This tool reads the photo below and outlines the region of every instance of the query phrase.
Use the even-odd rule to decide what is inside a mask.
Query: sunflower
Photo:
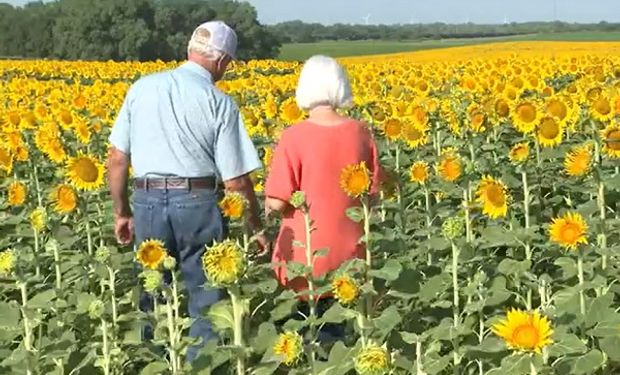
[[[469,112],[469,122],[470,128],[473,132],[478,133],[485,131],[486,115],[482,110],[477,109]]]
[[[555,146],[561,143],[564,130],[560,124],[553,117],[549,116],[545,116],[541,121],[538,127],[537,132],[537,137],[540,144],[545,147],[550,147]]]
[[[0,145],[0,171],[4,170],[7,174],[11,173],[13,165],[13,156],[8,148],[3,147],[5,146]]]
[[[605,129],[601,131],[601,136],[603,143],[603,147],[601,151],[612,158],[620,158],[620,124],[609,124]]]
[[[426,144],[427,140],[427,128],[423,127],[412,122],[410,122],[403,125],[401,131],[401,137],[407,144],[410,148],[415,148],[421,145]]]
[[[437,167],[437,170],[439,174],[444,180],[452,182],[456,181],[462,174],[462,164],[460,159],[458,155],[452,150],[445,150],[442,154],[441,158]]]
[[[566,123],[569,117],[569,108],[567,104],[563,100],[558,97],[552,97],[547,100],[545,104],[545,110],[546,114],[555,117],[562,125],[566,125]]]
[[[299,108],[294,98],[290,98],[283,102],[280,108],[280,115],[282,119],[285,123],[291,124],[295,123],[299,121],[303,118],[304,114]]]
[[[227,192],[224,198],[219,202],[219,206],[221,210],[223,215],[228,218],[235,220],[240,219],[243,215],[247,206],[247,200],[243,196],[243,195],[237,192]]]
[[[146,240],[141,243],[136,254],[136,258],[139,263],[144,267],[153,270],[157,270],[163,262],[167,256],[167,252],[163,242],[159,240],[152,239]]]
[[[359,294],[359,287],[356,281],[347,274],[340,276],[336,277],[332,282],[331,286],[332,288],[332,292],[338,301],[343,305],[348,305],[354,302],[357,298]]]
[[[52,162],[59,164],[63,163],[67,159],[67,155],[64,149],[62,142],[58,139],[54,138],[47,143],[42,151],[45,153]]]
[[[602,122],[606,122],[612,119],[615,114],[610,101],[606,96],[600,96],[590,104],[590,114],[593,118]]]
[[[87,154],[78,153],[78,156],[70,158],[67,163],[67,176],[72,184],[78,189],[90,191],[95,190],[102,186],[104,181],[103,176],[104,174],[103,165],[97,161],[95,157]]]
[[[390,356],[385,348],[372,344],[360,350],[354,361],[357,373],[361,375],[382,375],[388,373],[390,366]]]
[[[45,210],[43,207],[39,207],[34,209],[29,216],[29,218],[32,228],[37,232],[41,232],[45,228],[47,221],[47,215]]]
[[[303,351],[303,344],[302,337],[296,332],[288,331],[280,334],[273,347],[273,353],[283,358],[283,363],[288,366],[292,366],[301,358]]]
[[[384,134],[389,140],[393,141],[397,139],[401,134],[402,124],[399,119],[392,118],[385,121],[382,126],[382,130]]]
[[[564,170],[567,175],[574,177],[578,177],[583,176],[588,173],[591,169],[592,161],[592,157],[591,148],[589,144],[584,145],[573,148],[565,157],[564,162]]]
[[[7,276],[12,272],[15,266],[15,254],[13,250],[10,249],[0,252],[0,275]]]
[[[508,101],[503,98],[498,98],[495,102],[494,106],[495,114],[498,118],[507,118],[510,113],[510,107]]]
[[[25,184],[19,181],[15,181],[10,184],[8,188],[8,204],[11,206],[19,206],[23,205],[26,199],[27,191]]]
[[[531,133],[535,128],[540,119],[541,115],[540,111],[536,103],[531,101],[522,101],[517,104],[514,108],[512,115],[513,124],[517,130],[524,134]]]
[[[526,161],[529,155],[529,145],[526,143],[519,143],[514,145],[511,149],[509,153],[509,158],[513,163],[517,164]]]
[[[243,252],[235,242],[228,240],[209,247],[202,258],[203,269],[210,283],[214,285],[229,285],[235,283],[242,275],[245,270],[245,258]]]
[[[76,136],[79,141],[83,144],[87,144],[90,142],[91,134],[87,124],[83,121],[79,121],[74,125],[73,129]]]
[[[575,250],[579,244],[587,244],[588,242],[587,236],[588,226],[583,217],[578,213],[567,212],[564,216],[553,219],[549,228],[550,240],[566,248]]]
[[[62,214],[66,214],[70,213],[76,209],[77,203],[77,196],[74,190],[71,186],[64,184],[56,186],[49,195],[49,199],[53,202],[54,206],[54,210],[58,213]]]
[[[545,316],[541,316],[538,311],[528,312],[517,309],[512,309],[507,312],[506,318],[497,323],[492,326],[492,332],[498,336],[504,339],[505,343],[511,349],[520,351],[541,353],[542,348],[553,343],[551,336],[553,333],[549,320]]]
[[[505,185],[500,181],[488,176],[484,176],[478,187],[476,194],[477,198],[477,202],[483,205],[483,213],[494,219],[506,216],[508,209],[508,204],[511,198]]]
[[[358,164],[352,164],[345,167],[342,171],[340,177],[340,185],[346,194],[355,198],[369,192],[370,186],[370,173],[364,161],[363,161]]]
[[[417,182],[415,183],[425,184],[429,176],[429,167],[427,162],[423,161],[415,161],[411,167],[410,172],[410,178],[411,182]]]

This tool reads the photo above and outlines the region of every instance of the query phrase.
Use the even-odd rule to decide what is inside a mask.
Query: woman
[[[306,253],[304,248],[293,244],[306,244],[304,218],[300,210],[295,210],[287,203],[295,191],[304,191],[314,229],[311,236],[313,251],[328,248],[327,256],[316,258],[313,271],[315,277],[338,268],[345,262],[356,257],[364,258],[364,247],[358,243],[363,233],[362,226],[346,216],[346,209],[359,204],[359,200],[351,198],[340,187],[341,172],[347,165],[365,162],[371,173],[371,195],[378,191],[380,169],[377,149],[370,130],[361,122],[340,115],[336,110],[352,105],[352,99],[350,83],[344,70],[334,59],[324,56],[314,56],[306,62],[301,72],[296,93],[296,99],[299,107],[310,112],[307,119],[285,130],[282,134],[274,153],[265,187],[267,213],[278,211],[283,213],[283,219],[272,257],[273,262],[282,263],[293,261],[306,264]],[[297,291],[305,289],[307,284],[304,278],[288,279],[285,267],[278,267],[275,272],[281,284]]]

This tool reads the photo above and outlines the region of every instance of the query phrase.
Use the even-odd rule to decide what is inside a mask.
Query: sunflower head
[[[607,155],[612,158],[620,159],[620,124],[617,123],[608,125],[605,129],[601,131],[601,136],[603,144],[603,148],[602,149],[603,153]]]
[[[428,139],[427,134],[427,128],[414,122],[409,122],[402,125],[401,136],[402,140],[406,142],[409,147],[415,148],[426,143]]]
[[[338,301],[343,305],[349,305],[354,302],[357,298],[359,294],[359,287],[356,281],[348,275],[344,274],[336,277],[332,282],[331,286],[332,288],[332,292]]]
[[[588,242],[587,236],[588,226],[583,217],[578,213],[568,212],[564,215],[553,219],[549,228],[550,240],[568,249],[574,250],[581,244],[587,244]]]
[[[8,188],[8,204],[11,206],[19,206],[23,205],[26,199],[27,194],[27,190],[25,184],[19,181],[15,181],[10,184]]]
[[[221,210],[223,215],[228,218],[235,220],[242,218],[246,209],[247,205],[247,201],[243,195],[237,192],[227,192],[224,198],[219,202],[219,206]]]
[[[32,211],[29,217],[30,222],[33,229],[37,232],[42,232],[45,227],[47,223],[47,215],[45,210],[43,207],[39,207]]]
[[[79,189],[90,191],[100,188],[103,184],[104,171],[103,166],[94,156],[79,153],[77,157],[70,158],[66,165],[67,171],[66,173],[72,185]]]
[[[354,361],[356,371],[361,375],[382,375],[388,373],[390,366],[391,359],[389,353],[385,348],[372,344],[360,350]]]
[[[383,123],[382,130],[385,136],[390,140],[395,140],[401,135],[402,125],[401,121],[395,118],[392,118],[387,120]]]
[[[487,215],[493,219],[500,218],[506,216],[508,209],[508,205],[510,200],[510,196],[506,187],[502,182],[489,176],[484,176],[476,192],[477,202],[483,206],[483,214]]]
[[[533,102],[529,101],[523,101],[516,104],[512,113],[512,117],[513,123],[517,130],[524,134],[531,133],[535,128],[540,118],[540,111],[537,104]]]
[[[574,148],[566,154],[564,161],[564,170],[567,175],[574,177],[580,177],[585,175],[591,170],[592,162],[592,153],[590,144],[585,144]]]
[[[163,262],[167,256],[167,252],[164,244],[161,240],[150,239],[142,242],[139,247],[136,256],[137,261],[145,268],[153,270],[157,270]]]
[[[53,203],[53,208],[57,213],[64,214],[68,214],[74,211],[77,206],[77,196],[73,188],[68,185],[62,184],[54,188],[50,194],[49,198]]]
[[[13,166],[13,156],[10,150],[4,146],[0,145],[0,171],[3,171],[7,173],[7,174],[11,173]]]
[[[526,161],[529,155],[529,145],[526,143],[518,143],[512,147],[509,153],[509,158],[511,162],[516,164],[525,162]]]
[[[140,275],[143,279],[143,287],[146,292],[154,295],[161,285],[163,280],[162,273],[157,270],[152,270],[148,269],[144,271]]]
[[[590,114],[593,118],[602,122],[606,122],[612,119],[615,114],[612,105],[611,101],[605,95],[601,95],[592,101],[590,107]]]
[[[273,352],[282,358],[283,363],[288,366],[293,366],[300,360],[303,352],[303,344],[302,337],[296,332],[288,331],[279,335],[273,347]]]
[[[223,242],[215,244],[207,249],[202,258],[203,269],[209,281],[212,285],[219,286],[231,285],[238,281],[244,273],[246,266],[246,259],[240,247],[234,242],[229,239]]]
[[[0,275],[6,276],[10,275],[14,268],[15,267],[16,259],[14,251],[10,249],[0,252]]]
[[[429,175],[429,164],[424,161],[418,161],[413,163],[410,170],[410,178],[411,182],[419,183],[424,185],[428,179]]]
[[[437,170],[439,174],[444,180],[452,182],[456,181],[460,177],[462,173],[462,163],[459,157],[454,150],[447,150],[443,152],[438,165]]]
[[[528,312],[516,309],[512,309],[507,312],[506,318],[497,323],[492,326],[493,333],[502,338],[510,349],[519,351],[540,353],[543,348],[553,342],[551,336],[553,332],[550,322],[545,316],[541,316],[538,311]]]
[[[537,129],[537,137],[541,145],[545,147],[550,147],[555,146],[561,143],[563,134],[563,129],[559,122],[553,117],[549,116],[545,116],[541,121]]]
[[[364,161],[363,161],[358,164],[352,164],[345,167],[342,171],[340,177],[340,185],[344,192],[351,197],[356,198],[368,193],[370,188],[370,173]]]

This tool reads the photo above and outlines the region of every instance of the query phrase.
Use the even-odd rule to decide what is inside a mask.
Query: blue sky
[[[503,23],[505,18],[510,22],[539,21],[550,21],[556,19],[571,22],[597,22],[601,21],[620,22],[620,0],[249,0],[257,9],[260,21],[269,24],[288,20],[299,19],[309,22],[332,23],[365,23],[365,18],[370,14],[369,23],[391,23],[430,22],[462,23],[468,21],[476,23]],[[16,5],[24,4],[28,0],[0,0]]]

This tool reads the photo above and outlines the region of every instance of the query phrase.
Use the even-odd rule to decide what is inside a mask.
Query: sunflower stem
[[[33,228],[34,246],[35,267],[35,276],[38,278],[41,274],[41,270],[39,262],[39,249],[40,251],[39,234],[37,228]]]
[[[455,332],[458,331],[459,325],[460,316],[459,309],[459,296],[458,273],[459,254],[460,252],[454,241],[451,241],[452,253],[452,267],[451,271],[452,275],[453,293],[453,325]],[[460,362],[458,351],[459,347],[458,343],[458,339],[456,336],[453,340],[454,349],[453,347],[453,357],[454,373],[458,375],[458,366]]]
[[[469,188],[470,190],[470,185],[468,182],[468,187],[463,190],[463,204],[465,216],[466,234],[466,241],[470,244],[473,240],[473,236],[471,224],[470,211],[469,203],[470,199]]]
[[[364,219],[364,238],[366,258],[366,280],[369,284],[372,282],[371,278],[369,274],[372,268],[372,259],[370,233],[370,208],[367,199],[362,199],[362,204]],[[366,321],[368,321],[372,315],[372,299],[371,295],[366,295],[365,300],[366,307],[365,310]]]
[[[534,364],[533,357],[530,357],[530,375],[537,375],[537,371],[535,366]]]
[[[42,198],[39,180],[38,178],[38,174],[37,167],[33,164],[31,158],[30,160],[30,164],[32,168],[33,172],[33,179],[35,186],[36,193],[37,197],[38,207],[42,207]]]
[[[28,353],[28,358],[26,361],[26,375],[32,375],[33,371],[31,362],[31,358],[30,358],[34,351],[32,337],[32,329],[28,315],[26,311],[27,310],[28,296],[27,285],[25,281],[21,281],[17,283],[21,293],[22,306],[21,309],[23,326],[24,330],[24,336],[23,338],[24,348]]]
[[[428,233],[427,234],[427,239],[430,240],[431,238],[432,218],[431,209],[430,192],[427,186],[424,184],[425,203],[426,217],[426,225]],[[427,258],[427,265],[432,265],[432,253],[429,247]]]
[[[601,266],[602,270],[606,270],[607,266],[607,254],[605,254],[607,247],[606,222],[606,213],[605,190],[605,186],[603,180],[599,178],[598,190],[597,201],[599,210],[600,218],[600,230],[599,239],[598,243],[599,247],[603,253],[601,260]]]
[[[102,318],[99,320],[101,321],[102,341],[103,369],[104,375],[110,375],[111,371],[111,359],[109,346],[108,339],[108,329],[106,320]]]
[[[244,315],[242,303],[240,300],[239,292],[235,287],[235,290],[227,289],[230,296],[233,310],[234,328],[233,332],[235,349],[239,351],[237,354],[237,375],[245,375],[245,363],[244,356],[242,352],[244,348],[243,331],[243,323]]]
[[[169,344],[168,349],[172,374],[174,375],[178,374],[180,369],[177,352],[177,334],[176,323],[174,317],[173,303],[170,294],[171,294],[170,290],[165,293],[167,298],[166,305],[167,322],[168,328]]]
[[[416,341],[416,375],[422,375],[426,373],[423,371],[422,356],[422,341],[421,343],[419,336]]]
[[[528,183],[527,173],[524,169],[521,173],[524,198],[523,200],[524,212],[524,226],[526,231],[529,237],[530,221],[530,209],[529,205],[530,199]],[[531,261],[532,257],[531,245],[528,237],[525,244],[525,254],[526,260]],[[526,306],[529,311],[532,307],[532,289],[528,286],[526,298]]]
[[[60,265],[60,261],[59,244],[57,243],[53,243],[51,247],[52,247],[54,258],[54,265],[56,278],[55,282],[57,291],[62,289],[62,275]]]
[[[306,264],[308,268],[307,275],[308,288],[309,292],[310,322],[310,334],[313,341],[310,347],[310,358],[313,375],[315,372],[316,355],[314,346],[314,342],[316,334],[315,319],[316,321],[316,297],[314,292],[313,273],[314,255],[312,249],[311,235],[312,229],[312,225],[310,215],[306,206],[303,210],[304,222],[305,226],[306,244],[305,248],[306,254]]]
[[[106,266],[108,271],[109,279],[109,287],[111,295],[112,317],[113,328],[117,328],[118,324],[118,316],[116,299],[115,294],[116,296],[115,285],[115,272],[110,266]]]
[[[578,273],[579,287],[580,285],[579,291],[580,311],[583,316],[585,316],[586,309],[585,306],[585,297],[583,289],[584,285],[584,281],[583,260],[583,251],[578,249],[577,269]]]

